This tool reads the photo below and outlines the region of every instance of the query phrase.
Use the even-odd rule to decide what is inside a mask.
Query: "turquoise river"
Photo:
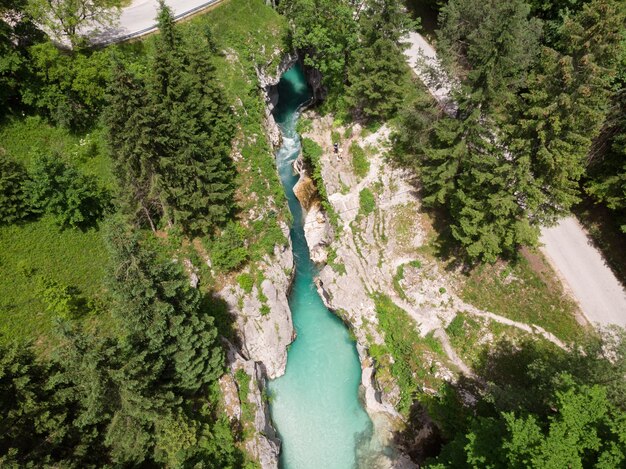
[[[297,336],[289,351],[285,375],[271,382],[269,386],[271,398],[271,415],[282,442],[280,463],[283,469],[348,469],[358,466],[359,448],[366,447],[372,432],[372,423],[361,405],[358,395],[361,370],[355,345],[343,323],[324,306],[316,290],[313,280],[316,271],[310,257],[303,229],[303,211],[293,192],[293,187],[297,179],[291,165],[300,152],[300,140],[295,128],[301,106],[310,98],[310,92],[301,69],[296,65],[283,75],[278,86],[279,99],[274,115],[283,135],[283,144],[277,153],[277,165],[294,221],[291,231],[291,236],[296,266],[296,274],[289,301]]]

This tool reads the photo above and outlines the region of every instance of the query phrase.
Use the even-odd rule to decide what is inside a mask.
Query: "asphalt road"
[[[157,0],[133,0],[130,6],[123,8],[118,22],[116,26],[108,30],[98,33],[92,38],[92,42],[99,44],[107,44],[115,42],[120,42],[131,38],[138,37],[156,30],[157,23],[156,18],[159,4]],[[193,14],[221,1],[222,0],[166,0],[166,4],[172,9],[175,19],[180,19]]]
[[[564,285],[574,298],[589,321],[595,324],[605,325],[614,324],[626,327],[626,291],[605,262],[601,253],[591,244],[586,233],[574,217],[568,217],[561,220],[555,227],[543,228],[541,234],[542,250]],[[406,39],[409,47],[405,51],[407,61],[445,111],[450,113],[455,109],[450,97],[451,81],[441,70],[435,51],[419,33],[410,33]]]
[[[591,322],[603,325],[614,324],[626,327],[626,292],[604,260],[601,253],[592,245],[585,231],[580,225],[575,217],[571,216],[560,220],[556,226],[542,229],[541,241],[544,245],[542,250],[554,268],[561,276],[563,281],[577,300],[583,312]]]

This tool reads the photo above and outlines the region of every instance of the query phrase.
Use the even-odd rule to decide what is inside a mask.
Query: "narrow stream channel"
[[[294,221],[291,231],[291,236],[296,266],[296,275],[289,301],[298,338],[289,349],[286,374],[270,383],[272,418],[282,441],[281,464],[282,469],[349,469],[357,466],[359,448],[371,437],[372,423],[361,405],[358,394],[361,371],[356,348],[344,324],[323,305],[314,285],[315,266],[311,261],[303,230],[303,212],[292,188],[299,178],[293,174],[292,164],[300,152],[300,139],[295,129],[300,107],[310,98],[310,92],[301,69],[297,64],[283,75],[278,86],[279,100],[274,115],[283,135],[283,144],[277,153],[277,165]]]

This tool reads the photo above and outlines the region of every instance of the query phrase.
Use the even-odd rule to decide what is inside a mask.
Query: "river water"
[[[296,274],[289,301],[297,336],[289,351],[285,375],[269,383],[272,419],[282,441],[281,464],[282,469],[347,469],[356,467],[360,448],[366,447],[372,432],[372,423],[361,405],[358,395],[361,370],[355,345],[343,323],[323,305],[313,282],[315,267],[311,261],[303,230],[303,211],[292,189],[298,178],[293,173],[292,164],[300,152],[300,140],[295,129],[300,107],[310,98],[310,92],[300,67],[296,65],[283,75],[278,86],[279,99],[274,116],[282,132],[283,144],[276,156],[278,168],[294,221],[291,230],[291,237],[296,266]]]

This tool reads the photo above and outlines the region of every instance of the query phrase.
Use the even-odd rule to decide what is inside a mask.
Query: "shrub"
[[[46,278],[39,279],[38,292],[43,302],[48,310],[65,319],[72,319],[76,317],[79,311],[78,300],[76,293],[71,287],[62,284],[54,280]]]
[[[30,180],[24,184],[30,195],[32,208],[36,211],[49,213],[54,216],[58,224],[64,227],[83,228],[93,226],[101,219],[109,204],[110,195],[100,187],[95,177],[83,175],[73,167],[66,164],[57,156],[43,155],[35,159],[30,175]]]
[[[363,188],[359,194],[360,208],[360,213],[366,216],[372,213],[376,207],[376,203],[375,198],[372,192],[367,188]]]
[[[213,267],[220,272],[226,272],[234,270],[248,259],[248,251],[243,243],[246,238],[246,232],[245,228],[236,222],[230,221],[226,226],[219,237],[213,240],[210,247],[210,253]]]
[[[312,120],[307,118],[299,118],[298,121],[296,125],[296,131],[300,134],[306,133],[312,130]]]
[[[244,292],[248,294],[251,293],[252,289],[254,285],[254,280],[252,276],[248,273],[241,273],[237,278],[237,282],[239,285],[244,291]]]
[[[350,146],[349,150],[352,158],[352,167],[355,174],[359,177],[365,177],[368,173],[370,168],[370,164],[367,158],[365,151],[354,141]]]
[[[28,176],[24,167],[20,164],[2,155],[0,158],[0,223],[5,224],[10,224],[25,218],[30,212],[30,206],[25,185],[28,180]]]

